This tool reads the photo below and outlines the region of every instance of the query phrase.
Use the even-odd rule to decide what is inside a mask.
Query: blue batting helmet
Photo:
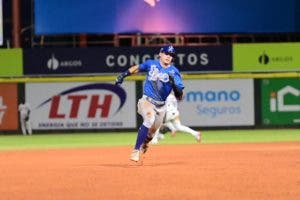
[[[163,46],[160,50],[160,52],[170,55],[173,57],[175,57],[176,53],[176,52],[173,46],[171,45],[166,45],[168,46]]]

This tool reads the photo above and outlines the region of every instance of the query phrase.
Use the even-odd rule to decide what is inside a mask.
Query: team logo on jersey
[[[152,7],[155,7],[156,3],[160,1],[161,0],[144,0],[144,2],[145,2]]]
[[[148,80],[152,81],[156,81],[159,80],[163,82],[168,82],[169,80],[169,75],[166,73],[164,73],[160,72],[156,65],[151,65],[149,73]]]

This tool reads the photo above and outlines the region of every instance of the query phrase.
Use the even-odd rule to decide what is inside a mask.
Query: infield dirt
[[[184,145],[163,145],[151,146],[142,162],[136,163],[129,161],[130,147],[93,148],[14,151],[0,151],[0,199],[23,200],[52,200],[115,199],[131,200],[156,199],[168,200],[181,199],[239,199],[300,199],[300,142],[286,143],[235,144],[206,144]]]

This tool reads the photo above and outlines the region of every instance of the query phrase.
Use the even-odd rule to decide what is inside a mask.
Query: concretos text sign
[[[121,86],[123,87],[116,86],[112,83],[30,83],[25,85],[26,97],[26,101],[32,105],[31,120],[32,118],[32,128],[41,130],[56,129],[100,129],[123,128],[136,128],[136,116],[135,83],[128,81]]]
[[[121,72],[133,65],[141,63],[148,59],[157,59],[161,47],[120,47],[116,48],[113,47],[109,48],[66,48],[44,49],[24,49],[24,72],[26,75],[45,74],[80,74],[103,73],[112,73]],[[197,47],[176,47],[176,52],[175,66],[181,71],[201,72],[202,71],[231,71],[232,58],[231,46],[201,46]]]

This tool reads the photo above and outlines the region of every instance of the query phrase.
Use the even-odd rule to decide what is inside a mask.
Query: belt
[[[155,100],[152,98],[145,95],[143,95],[144,98],[151,103],[156,106],[160,107],[165,105],[165,101],[161,101]]]

